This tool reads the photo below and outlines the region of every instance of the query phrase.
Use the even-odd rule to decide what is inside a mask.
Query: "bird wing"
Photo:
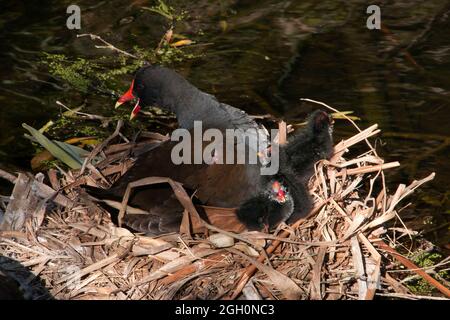
[[[207,167],[201,176],[194,175],[187,178],[184,184],[192,190],[196,190],[195,195],[202,203],[213,206],[226,207],[237,207],[245,200],[255,194],[258,190],[260,175],[259,171],[260,167],[257,165],[238,165],[214,164]]]
[[[147,177],[157,176],[170,178],[183,184],[185,188],[191,191],[196,191],[196,196],[202,203],[215,206],[233,207],[239,205],[242,200],[252,194],[259,183],[260,173],[260,164],[236,164],[174,164],[171,158],[172,147],[179,142],[167,141],[158,147],[140,155],[133,165],[106,193],[121,199],[129,183]],[[167,195],[165,189],[171,190],[169,184],[160,184],[138,188],[133,191],[129,201],[130,205],[137,206],[147,211],[150,204],[164,199]],[[225,151],[226,143],[222,151],[224,155],[223,160],[226,161]],[[235,143],[234,159],[237,160],[236,149]],[[203,142],[203,148],[207,146],[210,142]],[[192,158],[194,153],[191,148]]]

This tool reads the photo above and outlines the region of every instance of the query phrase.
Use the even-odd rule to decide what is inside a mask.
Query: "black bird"
[[[312,204],[304,182],[317,160],[328,157],[331,142],[330,117],[324,112],[317,112],[309,117],[307,126],[288,141],[287,146],[280,149],[280,172],[273,177],[260,176],[261,162],[255,165],[244,164],[226,165],[216,164],[210,165],[204,164],[174,165],[170,157],[174,142],[168,142],[139,156],[133,167],[108,190],[90,192],[97,195],[121,199],[129,182],[151,176],[163,176],[181,182],[188,191],[195,192],[195,196],[201,204],[224,207],[242,207],[238,212],[239,219],[251,229],[259,229],[264,226],[273,227],[282,221],[292,222],[307,213]],[[259,129],[258,125],[243,111],[219,102],[215,97],[199,90],[174,71],[160,66],[147,66],[139,69],[129,89],[118,101],[115,107],[136,97],[138,101],[133,111],[134,116],[139,110],[141,105],[155,105],[175,113],[181,128],[192,129],[196,120],[201,120],[203,128],[232,129]],[[153,185],[135,190],[128,204],[146,210],[150,215],[127,215],[124,222],[133,229],[153,234],[177,231],[182,217],[183,209],[168,185]],[[274,187],[278,183],[281,187],[279,191],[287,196],[283,199],[273,196]],[[256,139],[266,139],[265,134],[260,130],[256,130]],[[265,152],[265,149],[259,149],[254,152]],[[328,138],[323,134],[326,130]]]
[[[307,122],[306,127],[293,134],[288,140],[287,144],[280,149],[280,163],[289,164],[288,168],[292,169],[297,177],[306,182],[311,176],[314,171],[314,164],[321,159],[329,159],[333,152],[333,140],[332,136],[333,128],[333,120],[329,114],[321,110],[316,110],[307,117]]]
[[[237,211],[238,218],[251,230],[260,230],[266,227],[272,228],[282,222],[293,223],[307,214],[312,207],[312,201],[306,187],[308,181],[314,171],[314,164],[321,159],[329,159],[333,151],[333,142],[332,137],[333,121],[330,115],[322,110],[318,110],[308,115],[306,127],[300,130],[289,138],[287,144],[281,147],[279,151],[280,161],[279,172],[274,176],[265,178],[265,184],[272,185],[272,191],[268,187],[262,192],[244,202]],[[286,196],[279,197],[276,192]]]
[[[260,191],[261,179],[260,171],[261,167],[260,163],[254,164],[207,164],[203,162],[199,164],[193,164],[193,149],[191,153],[191,164],[174,164],[171,157],[173,147],[179,142],[175,141],[166,141],[156,148],[144,153],[139,156],[132,167],[108,190],[88,188],[89,193],[100,198],[107,198],[117,200],[121,200],[129,183],[150,176],[168,177],[183,184],[184,188],[191,194],[195,192],[195,197],[199,203],[212,206],[233,208],[238,206],[248,198],[255,195]],[[175,196],[169,184],[158,184],[134,189],[129,200],[129,205],[147,211],[150,215],[140,215],[134,214],[125,216],[124,223],[135,230],[155,234],[170,232],[178,230],[180,225],[184,209]],[[207,142],[203,142],[202,151],[207,146]]]
[[[238,129],[259,128],[255,121],[248,116],[244,111],[218,101],[215,97],[200,90],[190,83],[178,73],[168,68],[156,65],[148,65],[138,70],[128,91],[119,98],[116,104],[116,108],[126,102],[137,98],[137,102],[132,112],[131,118],[137,115],[142,106],[157,106],[161,108],[175,113],[178,121],[179,127],[189,129],[193,128],[194,121],[201,120],[204,128],[231,129]]]
[[[293,223],[299,218],[304,216],[308,213],[312,206],[310,197],[304,184],[300,183],[295,184],[291,184],[285,181],[273,180],[269,180],[265,187],[260,193],[241,204],[237,211],[237,216],[241,222],[245,224],[249,230],[269,230],[275,227],[282,222]]]
[[[98,190],[91,193],[101,196],[121,200],[129,182],[150,176],[164,176],[183,183],[184,187],[191,193],[195,192],[195,196],[201,204],[224,207],[238,207],[237,216],[250,230],[270,229],[282,222],[292,223],[304,216],[310,211],[312,204],[306,185],[306,178],[310,177],[315,162],[323,158],[330,158],[332,142],[331,135],[332,120],[324,111],[317,111],[309,116],[306,127],[289,138],[287,145],[280,148],[280,168],[278,173],[272,176],[260,176],[261,165],[239,164],[230,165],[220,164],[185,164],[175,165],[170,158],[172,149],[176,142],[166,141],[158,147],[139,156],[134,165],[108,190]],[[168,185],[163,184],[137,188],[132,194],[129,205],[143,209],[149,213],[148,215],[126,215],[124,223],[133,229],[154,235],[178,231],[184,209],[176,198]]]
[[[246,113],[242,110],[220,102],[214,96],[204,92],[195,87],[179,74],[173,70],[162,66],[154,65],[148,65],[141,68],[137,71],[129,89],[119,98],[115,106],[116,108],[128,101],[137,99],[137,102],[131,113],[131,119],[135,117],[141,109],[141,106],[156,106],[168,111],[175,113],[180,128],[191,130],[194,126],[194,121],[201,121],[203,129],[213,128],[218,129],[235,129],[246,130],[253,139],[262,142],[267,139],[267,131],[261,127]],[[266,147],[267,143],[260,143],[257,150],[253,151],[262,156],[266,155]]]

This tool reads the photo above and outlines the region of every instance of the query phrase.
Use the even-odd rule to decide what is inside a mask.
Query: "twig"
[[[426,296],[422,296],[406,294],[396,293],[377,293],[378,296],[382,296],[394,298],[402,298],[412,300],[449,300],[446,298],[440,297]]]
[[[60,101],[56,101],[56,104],[64,108],[69,111],[74,112],[72,113],[80,115],[90,120],[107,120],[111,119],[110,117],[106,117],[98,115],[90,114],[73,110],[66,106],[62,103]]]
[[[12,174],[9,173],[1,169],[0,170],[0,178],[2,178],[9,181],[10,182],[14,184],[17,178],[17,177]]]
[[[384,164],[380,165],[368,166],[358,167],[360,168],[347,169],[337,173],[335,177],[339,177],[345,175],[350,175],[363,174],[373,172],[378,172],[384,170],[393,168],[401,166],[399,162],[392,162]]]
[[[88,33],[90,34],[79,34],[78,33],[77,38],[84,37],[90,37],[92,41],[93,40],[98,40],[106,45],[104,46],[100,46],[96,45],[95,47],[101,49],[109,49],[117,52],[132,58],[140,60],[140,58],[135,55],[132,54],[118,48],[114,46],[100,37],[100,36],[92,34]]]
[[[310,99],[304,98],[303,98],[299,100],[301,100],[306,101],[324,106],[328,109],[338,113],[341,113],[343,117],[347,120],[361,133],[362,131],[360,127],[350,118],[345,114],[334,108],[322,102]],[[385,177],[384,172],[385,171],[381,170],[382,184],[382,190],[380,194],[383,194],[383,199],[382,197],[383,203],[382,210],[383,214],[384,214],[386,210],[386,206],[387,198],[386,200],[387,191]],[[376,157],[379,157],[378,153],[377,153],[375,148],[372,145],[367,138],[365,138],[365,142]],[[404,225],[404,224],[401,218],[397,215],[397,217],[402,224]]]
[[[84,172],[86,167],[95,156],[105,147],[109,144],[111,140],[115,138],[120,132],[120,130],[123,125],[123,121],[119,120],[117,124],[116,128],[113,134],[110,136],[100,144],[97,145],[92,151],[86,159],[80,171],[79,176],[82,176]]]

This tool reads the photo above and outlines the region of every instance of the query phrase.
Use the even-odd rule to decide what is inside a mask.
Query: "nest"
[[[81,170],[63,171],[50,170],[47,174],[49,183],[45,185],[43,173],[33,176],[23,173],[16,176],[3,172],[2,176],[15,184],[11,197],[2,197],[5,211],[0,233],[0,250],[9,261],[2,261],[1,267],[11,272],[29,298],[83,299],[372,299],[378,295],[417,299],[409,290],[384,270],[397,258],[408,268],[422,270],[394,251],[400,237],[413,233],[404,226],[390,229],[388,222],[397,219],[401,201],[422,184],[433,179],[434,173],[407,186],[402,184],[390,195],[385,184],[384,170],[399,166],[398,162],[384,163],[367,139],[379,133],[376,124],[337,144],[332,159],[317,163],[314,176],[310,178],[309,187],[314,200],[314,208],[307,217],[290,226],[283,224],[270,234],[259,232],[233,232],[233,226],[219,223],[230,219],[217,219],[209,224],[199,219],[195,207],[179,183],[166,179],[176,191],[186,210],[179,234],[170,234],[154,238],[131,232],[112,223],[108,212],[91,199],[81,185],[110,185],[133,164],[129,150],[144,149],[167,138],[157,134],[146,134],[140,143],[110,144],[120,132],[120,124],[115,133],[103,143],[94,149]],[[350,160],[343,156],[357,143],[367,150]],[[215,217],[228,217],[234,213],[228,209],[210,208],[208,212],[215,212]],[[15,261],[31,270],[32,275],[20,272],[11,261]],[[93,166],[91,160],[102,153],[105,159]],[[154,177],[149,177],[144,183],[163,182]],[[119,203],[109,204],[118,208],[126,208]],[[422,271],[422,276],[435,280]]]

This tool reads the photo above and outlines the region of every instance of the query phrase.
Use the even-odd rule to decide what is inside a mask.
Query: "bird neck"
[[[219,108],[219,102],[214,97],[203,92],[196,88],[195,91],[190,91],[188,95],[179,96],[179,98],[172,105],[173,112],[177,115],[177,119],[181,128],[192,129],[194,121],[202,121],[203,127],[205,128],[212,127],[220,129],[224,128],[224,124],[216,121],[220,117]]]
[[[193,124],[194,120],[200,120],[204,122],[213,117],[216,113],[214,109],[218,103],[213,97],[203,92],[184,79],[180,78],[176,83],[173,82],[169,84],[162,85],[157,104],[161,107],[176,114],[177,119],[181,128],[189,129],[193,128]]]

